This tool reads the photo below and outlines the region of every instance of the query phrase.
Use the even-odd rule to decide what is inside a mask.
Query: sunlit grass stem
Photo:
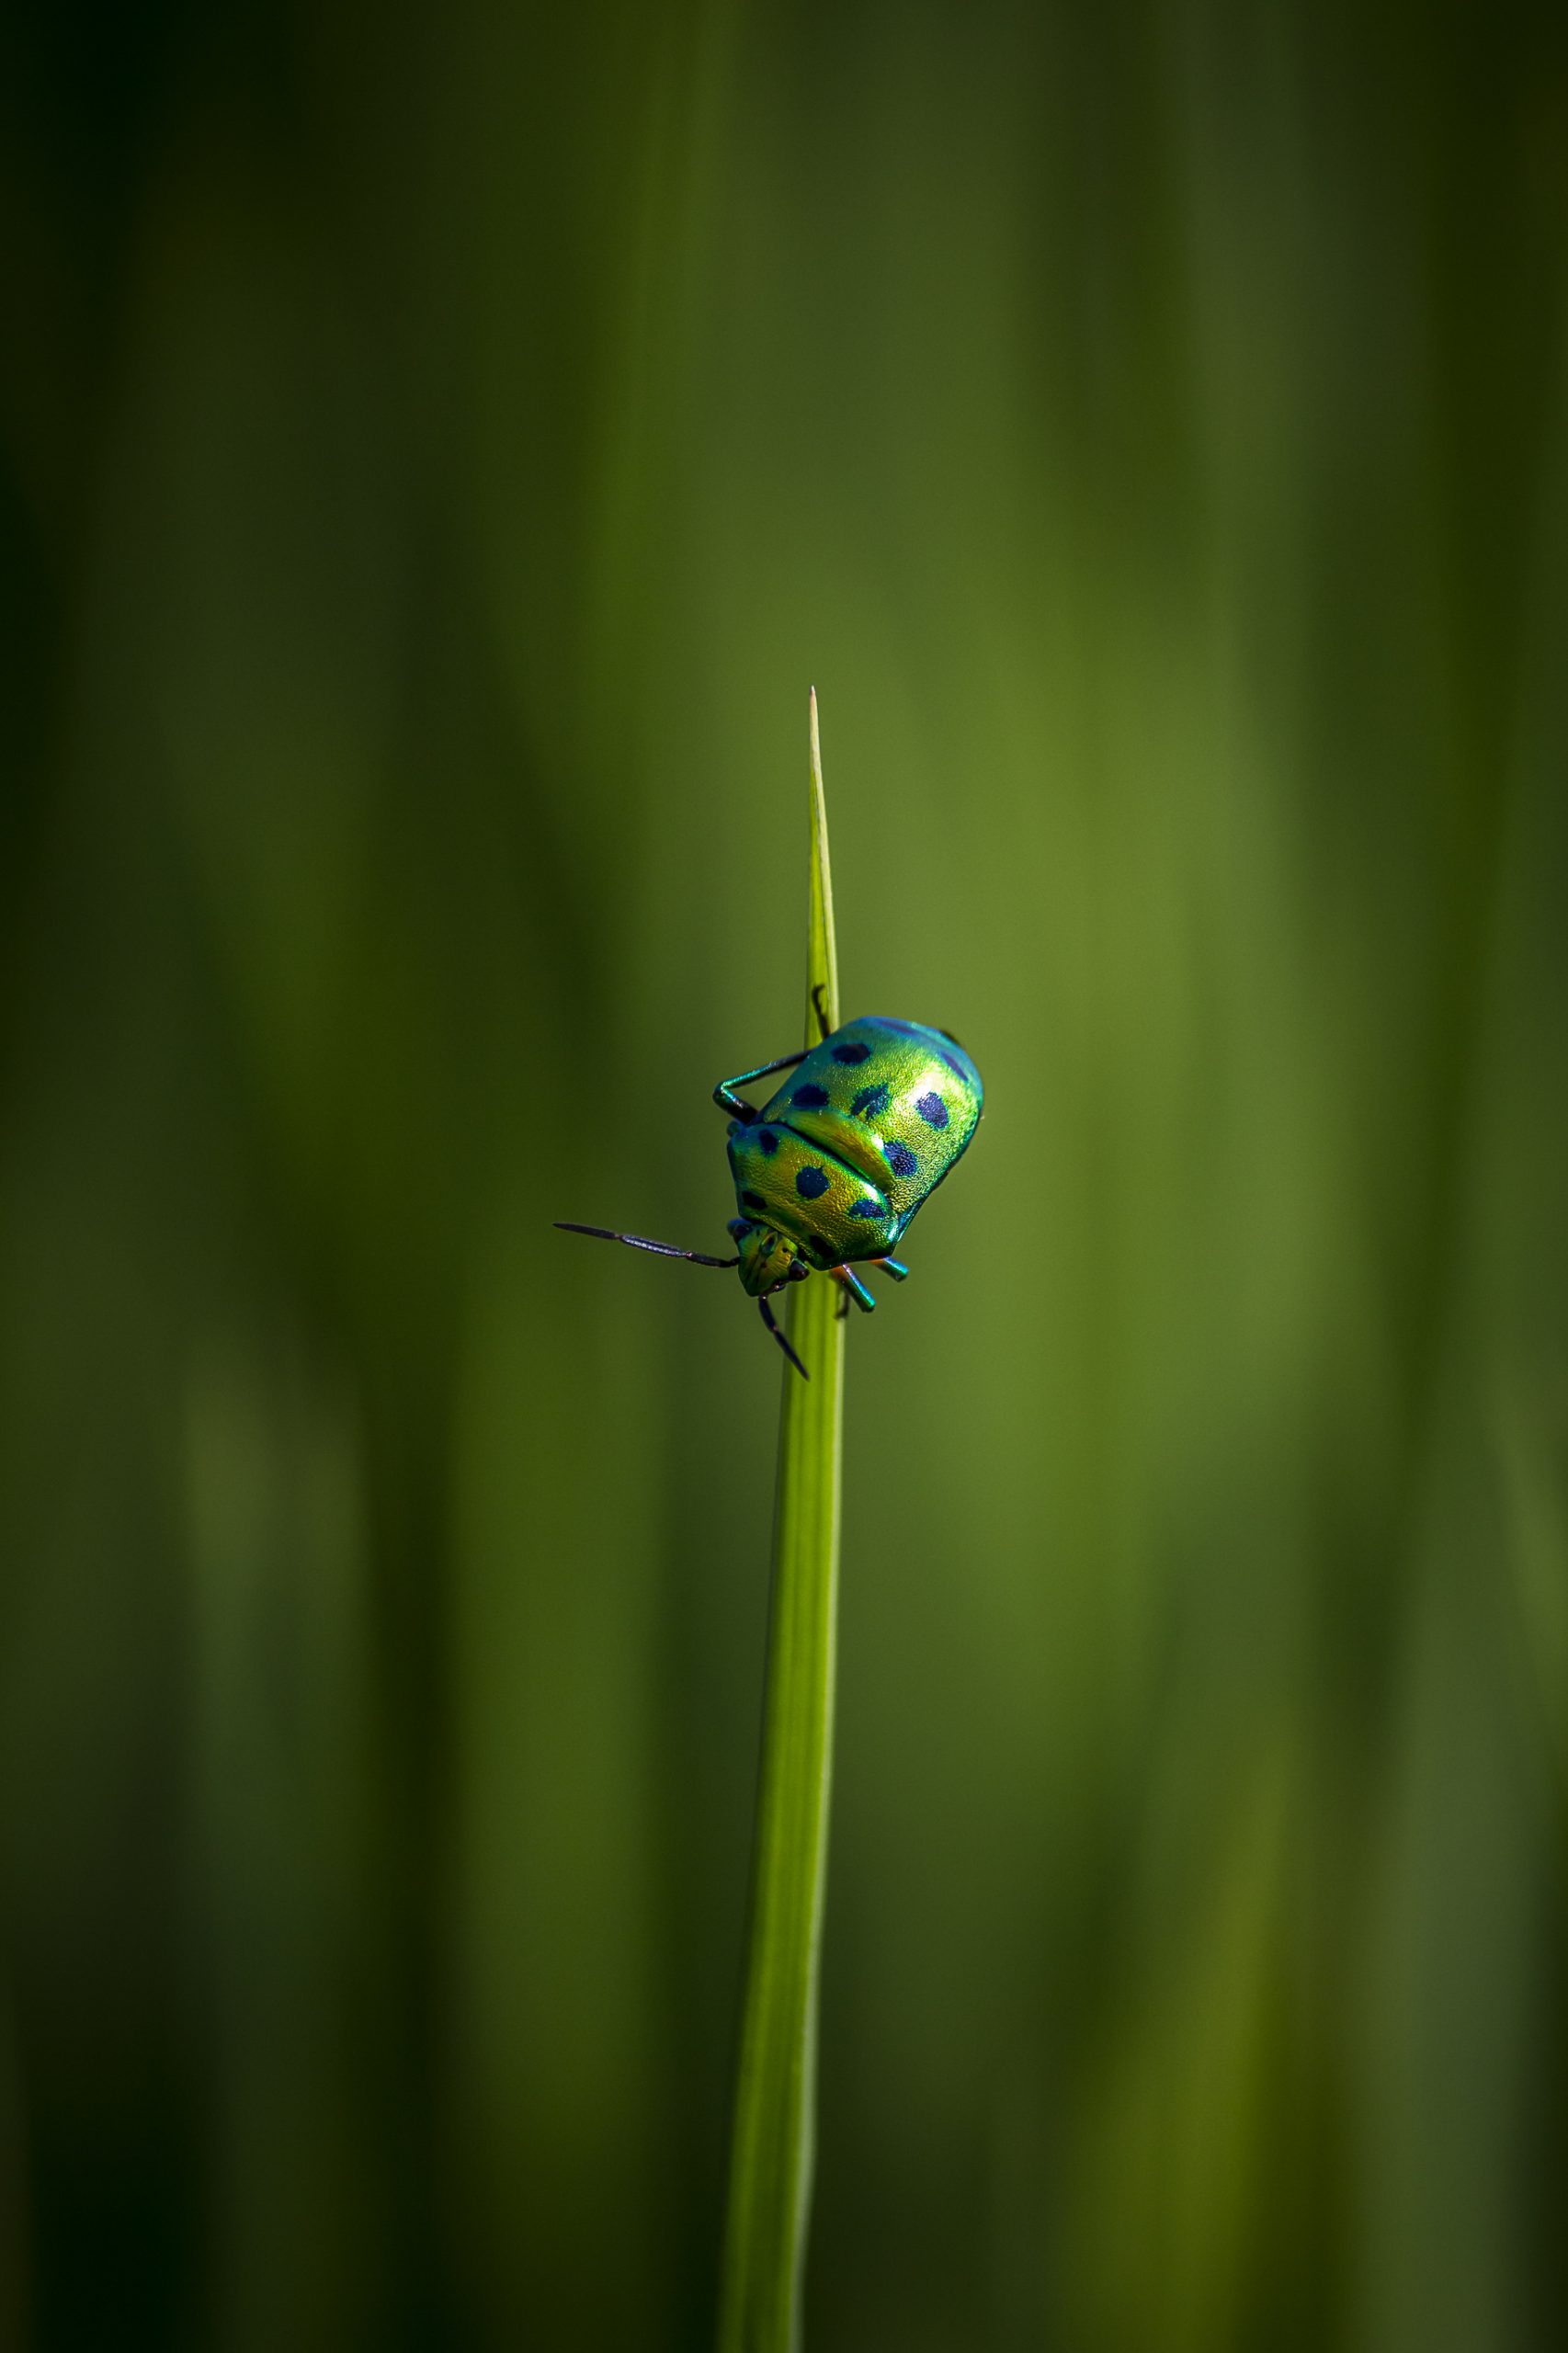
[[[824,1279],[800,1284],[791,1297],[790,1336],[810,1378],[783,1368],[771,1609],[750,1922],[721,2298],[720,2353],[790,2353],[800,2343],[800,2304],[812,2171],[818,1989],[831,1774],[840,1510],[844,1334],[835,1286]],[[804,1043],[813,1047],[820,1035],[812,991],[819,989],[830,1029],[839,1023],[835,941],[815,692],[811,697],[810,886]]]

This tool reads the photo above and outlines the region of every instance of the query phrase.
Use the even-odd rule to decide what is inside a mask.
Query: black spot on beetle
[[[814,1109],[825,1107],[829,1099],[825,1089],[813,1083],[808,1083],[796,1088],[791,1098],[792,1106],[808,1109]]]
[[[840,1255],[835,1245],[820,1235],[813,1234],[810,1238],[810,1245],[813,1253],[826,1264],[837,1264]]]
[[[812,1165],[805,1165],[797,1172],[795,1182],[796,1191],[807,1199],[818,1199],[828,1191],[830,1181],[823,1168]]]
[[[885,1108],[889,1098],[889,1087],[885,1085],[874,1085],[862,1089],[855,1097],[850,1108],[852,1116],[869,1118],[880,1113]]]
[[[835,1061],[845,1065],[856,1065],[868,1059],[871,1050],[868,1044],[858,1041],[850,1041],[833,1048],[833,1053]]]
[[[855,1219],[879,1219],[883,1213],[882,1204],[874,1199],[867,1198],[857,1201],[850,1206],[848,1214]]]
[[[928,1094],[917,1098],[915,1108],[922,1119],[935,1129],[944,1129],[949,1121],[948,1108],[943,1099],[934,1094]]]
[[[903,1177],[908,1177],[915,1174],[918,1165],[915,1154],[904,1144],[896,1142],[887,1146],[886,1156],[890,1166],[895,1174]]]
[[[740,1197],[743,1207],[758,1212],[766,1211],[767,1203],[755,1191],[744,1190]]]
[[[760,1131],[758,1139],[762,1152],[770,1156],[778,1152],[779,1140],[778,1135],[767,1128]]]

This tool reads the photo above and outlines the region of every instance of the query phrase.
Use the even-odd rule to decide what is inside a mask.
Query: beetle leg
[[[835,1322],[842,1322],[847,1319],[849,1305],[849,1295],[846,1290],[840,1288],[835,1308]]]
[[[851,1297],[863,1312],[873,1312],[876,1302],[873,1295],[846,1265],[824,1270],[840,1285],[846,1304]]]
[[[795,1369],[804,1378],[810,1379],[809,1373],[774,1318],[765,1296],[758,1296],[757,1303],[763,1323]]]
[[[824,988],[823,983],[813,984],[811,994],[819,1026],[821,1039],[824,1040],[831,1034],[830,1026],[824,1006]]]
[[[721,1109],[749,1125],[758,1122],[760,1113],[733,1091],[738,1088],[799,1064],[805,1057],[805,1049],[720,1082],[714,1090],[712,1099]]]
[[[909,1271],[908,1267],[891,1256],[884,1256],[873,1262],[881,1267],[894,1279],[901,1282],[907,1279]]]

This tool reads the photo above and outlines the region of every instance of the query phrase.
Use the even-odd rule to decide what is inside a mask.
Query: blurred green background
[[[978,1146],[910,1238],[915,1279],[850,1336],[843,1639],[808,2353],[1505,2353],[1560,2342],[1568,2306],[1563,1795],[1568,1756],[1568,37],[1545,5],[820,5],[182,6],[8,12],[0,86],[6,331],[0,373],[4,701],[0,1484],[0,2336],[22,2348],[687,2350],[710,2330],[757,1731],[778,1366],[733,1284],[554,1234],[565,1216],[718,1246],[730,1208],[713,1080],[798,1041],[803,949],[806,687],[820,690],[846,1004],[951,1027],[989,1085]]]

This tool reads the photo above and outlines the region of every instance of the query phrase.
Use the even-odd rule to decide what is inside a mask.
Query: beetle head
[[[742,1284],[748,1296],[761,1297],[779,1290],[790,1281],[803,1279],[811,1270],[801,1256],[801,1245],[792,1238],[767,1225],[745,1218],[730,1220],[728,1227],[739,1254],[739,1272]]]

